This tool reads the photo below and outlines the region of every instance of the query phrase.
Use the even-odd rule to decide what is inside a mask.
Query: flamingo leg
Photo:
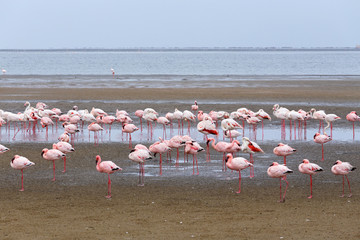
[[[355,123],[353,121],[353,141],[355,138]]]
[[[160,152],[160,173],[158,174],[162,175],[162,155]]]
[[[284,156],[284,165],[286,165],[286,156]]]
[[[320,161],[324,161],[324,148],[322,143],[322,160]]]
[[[286,186],[283,197],[282,202],[285,202],[285,197],[287,189],[289,184],[287,180],[285,179],[287,178],[282,179],[286,182]]]
[[[53,177],[52,181],[55,181],[55,160],[53,160]]]
[[[239,171],[239,188],[238,192],[235,193],[240,193],[241,191],[241,172],[239,169],[238,173]]]
[[[195,154],[193,154],[193,176],[195,173]]]
[[[310,175],[310,196],[307,198],[311,199],[312,197],[312,175]]]
[[[67,156],[63,157],[64,165],[64,170],[61,172],[65,173],[66,171],[66,157]]]
[[[345,176],[347,180],[350,194],[349,193],[348,197],[352,197],[351,188],[350,187],[350,183],[347,176]]]
[[[342,191],[342,195],[339,197],[344,197],[344,178],[345,178],[343,174],[343,178]]]
[[[196,166],[197,170],[197,174],[195,175],[199,175],[198,163],[197,156],[195,154]]]
[[[177,155],[176,162],[175,166],[178,167],[179,167],[179,150],[177,147]]]
[[[108,174],[108,195],[104,197],[106,197],[108,199],[112,198],[111,197],[111,183],[110,174]]]
[[[23,180],[23,169],[21,169],[21,175],[22,173],[21,180],[21,189],[18,191],[24,191]]]
[[[280,199],[279,202],[282,202],[282,190],[281,189],[282,188],[281,184],[282,186],[281,182],[281,178],[279,178],[280,182]]]
[[[252,166],[250,166],[250,178],[253,178],[254,176],[254,167]],[[254,160],[252,155],[250,152],[250,163],[252,163],[253,165],[254,161]]]

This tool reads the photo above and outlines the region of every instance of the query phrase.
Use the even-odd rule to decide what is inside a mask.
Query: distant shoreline
[[[65,52],[69,51],[88,52],[190,52],[207,51],[212,52],[223,51],[232,52],[230,51],[238,52],[245,51],[243,52],[252,51],[360,51],[360,47],[325,47],[303,48],[281,47],[280,48],[276,47],[235,47],[221,48],[223,47],[215,48],[203,48],[199,47],[179,48],[173,47],[175,48],[65,48],[43,49],[0,49],[0,52]]]

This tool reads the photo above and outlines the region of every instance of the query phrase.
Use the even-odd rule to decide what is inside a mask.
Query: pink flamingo
[[[312,175],[313,175],[318,172],[323,170],[319,165],[312,163],[307,159],[303,159],[303,161],[299,166],[298,168],[301,173],[308,174],[310,177],[310,196],[307,198],[311,199],[312,197]]]
[[[193,176],[195,173],[195,164],[196,166],[197,171],[196,175],[199,175],[198,162],[197,157],[196,155],[200,152],[204,150],[197,142],[193,141],[186,141],[185,149],[185,153],[188,154],[192,154],[193,156]]]
[[[46,138],[48,135],[48,126],[50,125],[54,125],[53,121],[48,117],[42,117],[40,121],[43,129],[44,128],[46,127]]]
[[[115,72],[113,68],[109,69],[111,70],[113,78],[115,78]]]
[[[293,171],[286,166],[284,165],[278,164],[277,162],[273,162],[270,166],[267,171],[268,176],[269,176],[273,178],[279,178],[280,180],[280,201],[278,202],[285,202],[285,199],[286,191],[288,187],[288,181],[286,180],[286,176],[288,173],[292,173]],[[284,180],[286,183],[286,187],[283,195],[282,197],[281,184],[281,180]]]
[[[330,134],[331,138],[332,138],[333,122],[339,119],[341,119],[340,117],[335,114],[327,114],[325,117],[325,122],[330,123],[330,130],[331,128],[330,132],[331,130]]]
[[[241,151],[245,153],[249,153],[250,155],[250,163],[254,164],[253,153],[259,152],[264,153],[264,152],[257,143],[254,142],[249,140],[249,138],[245,137],[243,137],[242,140]],[[252,166],[250,166],[250,178],[253,178],[254,176],[254,167]]]
[[[198,108],[198,105],[196,100],[195,99],[194,105],[191,106],[191,110],[194,112],[197,112]]]
[[[160,173],[158,174],[162,175],[162,153],[163,153],[167,152],[171,150],[167,145],[167,144],[161,141],[157,141],[149,147],[149,149],[154,155],[156,158],[156,154],[159,153],[160,155]]]
[[[229,147],[229,143],[221,141],[220,141],[215,144],[215,139],[213,138],[208,138],[207,142],[207,146],[212,142],[211,144],[214,150],[215,150],[220,153],[223,153],[222,170],[223,171],[225,171],[226,170],[225,165],[225,154],[226,154]]]
[[[271,119],[270,115],[263,110],[264,109],[259,109],[258,112],[254,113],[254,116],[257,117],[261,120],[262,126],[262,139],[264,139],[264,119],[266,119],[270,121],[271,121]]]
[[[23,178],[23,169],[32,166],[36,164],[30,161],[25,157],[19,156],[20,155],[15,155],[11,161],[10,164],[12,168],[19,170],[21,170],[21,175],[22,173],[21,180],[21,189],[18,191],[24,191]]]
[[[235,193],[240,193],[241,191],[241,170],[245,169],[251,166],[253,166],[249,161],[244,158],[241,157],[233,158],[233,155],[229,153],[226,158],[226,165],[229,169],[234,170],[239,172],[239,190]]]
[[[286,129],[285,120],[287,119],[287,115],[289,111],[287,108],[281,107],[280,108],[279,104],[275,104],[273,107],[273,115],[279,119],[281,119],[281,139],[283,139],[283,141],[286,137]]]
[[[317,112],[315,108],[313,108],[309,111],[312,113],[312,118],[318,120],[319,120],[319,132],[320,132],[323,121],[325,119],[326,115],[325,111],[323,110],[318,110]]]
[[[59,150],[55,149],[50,149],[44,148],[42,151],[41,156],[46,160],[53,161],[53,177],[52,181],[55,181],[55,160],[57,160],[66,156],[66,155]]]
[[[165,126],[170,124],[170,120],[165,117],[160,117],[157,119],[157,123],[161,124],[162,126],[163,124],[163,137],[166,138],[166,128]]]
[[[9,148],[5,147],[5,146],[0,144],[0,154],[2,154],[10,150]]]
[[[323,144],[328,142],[332,140],[332,138],[325,133],[324,134],[320,134],[319,132],[314,135],[314,142],[318,143],[322,145],[322,157],[321,161],[324,161],[324,148]]]
[[[355,121],[358,121],[360,118],[357,114],[356,111],[354,111],[350,112],[348,115],[347,113],[346,119],[351,122],[353,122],[353,139],[355,139]]]
[[[203,120],[199,122],[197,126],[197,130],[205,135],[207,140],[209,140],[208,139],[207,135],[211,134],[214,135],[218,135],[218,130],[217,132],[216,127],[214,123],[210,120]],[[209,162],[210,162],[210,149],[208,144],[207,143],[206,156],[207,154],[206,161]],[[200,110],[199,112],[201,112]]]
[[[133,124],[129,124],[125,123],[124,125],[123,123],[122,131],[128,134],[129,134],[129,148],[132,148],[132,142],[131,133],[135,132],[136,131],[140,129],[138,128]]]
[[[147,148],[145,149],[134,149],[130,151],[129,158],[130,160],[139,164],[139,181],[138,186],[144,186],[144,178],[145,172],[144,165],[146,160],[148,160],[152,159],[152,157],[148,149]]]
[[[187,121],[188,123],[188,134],[190,134],[190,132],[191,122],[195,122],[196,120],[196,116],[191,112],[187,110],[186,109],[183,113],[183,120]]]
[[[72,145],[67,142],[66,142],[61,141],[55,144],[54,142],[53,147],[53,149],[56,149],[60,151],[65,154],[72,152],[76,151],[75,150],[72,146]],[[63,171],[65,174],[66,170],[66,154],[63,158],[64,164],[64,169]]]
[[[292,137],[292,121],[293,119],[294,133],[294,138],[296,141],[296,120],[298,120],[298,122],[303,121],[304,119],[302,114],[294,110],[292,110],[288,112],[286,116],[287,116],[287,118],[290,122],[290,141]]]
[[[171,149],[175,148],[177,151],[176,163],[175,166],[178,167],[179,165],[179,148],[184,145],[182,137],[179,135],[177,135],[173,137],[167,142],[168,147],[172,148]]]
[[[111,174],[117,171],[121,171],[122,169],[114,163],[111,161],[101,161],[101,158],[98,154],[96,157],[96,168],[98,172],[103,173],[107,173],[108,175],[108,194],[109,195],[105,196],[108,200],[109,199],[112,197],[111,194],[111,183],[110,174]]]
[[[293,148],[286,144],[280,143],[279,142],[278,146],[273,149],[273,153],[278,156],[283,156],[284,158],[284,165],[286,165],[286,156],[288,156],[296,152],[296,149]]]
[[[116,119],[115,116],[109,116],[111,115],[106,116],[100,115],[100,119],[101,119],[103,124],[108,124],[109,126],[109,132],[111,132],[111,127],[113,123],[114,123]]]
[[[65,132],[58,137],[58,140],[64,142],[69,142],[70,140],[70,134],[69,133],[65,131]]]
[[[333,174],[338,175],[342,175],[343,177],[343,182],[342,187],[343,185],[342,191],[343,189],[341,197],[344,197],[344,177],[346,177],[348,183],[350,195],[349,193],[348,197],[351,197],[352,195],[350,185],[350,183],[347,176],[348,173],[355,170],[356,168],[357,167],[353,167],[349,162],[343,162],[339,160],[337,160],[335,164],[332,166],[331,170]]]
[[[100,115],[108,115],[106,112],[101,109],[97,108],[95,108],[93,107],[90,113],[96,117]]]
[[[228,131],[224,131],[224,137],[226,138],[230,138],[235,139],[240,136],[241,136],[241,133],[239,131],[235,130],[226,130]]]
[[[237,122],[233,119],[229,118],[225,119],[224,118],[221,122],[221,127],[224,132],[224,135],[226,131],[230,131],[228,132],[230,136],[230,141],[232,141],[231,130],[240,129],[244,128]]]
[[[88,124],[89,136],[90,139],[90,131],[93,131],[94,133],[94,145],[98,145],[99,142],[97,134],[98,131],[102,131],[103,129],[100,125],[94,122],[92,123],[89,125]]]
[[[143,110],[136,110],[135,112],[135,116],[136,116],[140,119],[141,131],[142,133],[142,119],[144,112]]]

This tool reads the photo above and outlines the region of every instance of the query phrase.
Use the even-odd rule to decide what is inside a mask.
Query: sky
[[[176,47],[354,47],[360,44],[360,0],[246,0],[96,0],[0,0],[0,49],[40,49],[63,48],[103,48]]]

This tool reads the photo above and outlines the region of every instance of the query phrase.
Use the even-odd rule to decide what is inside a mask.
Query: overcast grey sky
[[[112,48],[147,47],[267,47],[271,46],[280,47],[286,46],[295,47],[353,47],[360,42],[360,0],[246,0],[111,0],[0,0],[0,49],[19,48],[23,49],[40,48],[78,48],[89,47]]]

